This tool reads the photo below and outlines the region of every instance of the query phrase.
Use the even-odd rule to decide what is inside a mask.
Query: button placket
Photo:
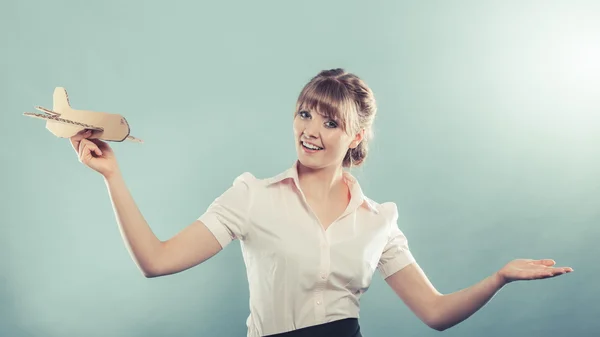
[[[320,263],[318,269],[315,294],[315,312],[316,320],[320,322],[325,322],[326,314],[326,308],[324,296],[324,292],[326,287],[327,277],[330,267],[330,251],[326,236],[324,231],[320,231]]]

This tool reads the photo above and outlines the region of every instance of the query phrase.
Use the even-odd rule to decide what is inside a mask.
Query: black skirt
[[[317,325],[298,329],[292,331],[264,336],[262,337],[362,337],[357,318],[348,318]]]

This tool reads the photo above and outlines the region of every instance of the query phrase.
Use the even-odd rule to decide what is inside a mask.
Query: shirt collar
[[[351,197],[351,205],[355,202],[377,214],[379,213],[377,208],[375,202],[366,197],[363,192],[357,179],[353,175],[346,171],[343,174],[350,189]],[[287,179],[291,179],[297,188],[300,189],[297,167],[299,163],[297,159],[292,166],[292,167],[277,175],[267,180],[267,185],[275,184],[283,181]]]

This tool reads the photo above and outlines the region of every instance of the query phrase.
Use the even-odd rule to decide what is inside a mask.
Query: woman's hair
[[[302,90],[297,100],[295,113],[304,110],[315,111],[322,116],[336,121],[347,134],[354,136],[362,129],[366,129],[363,139],[356,148],[348,150],[343,160],[342,167],[360,166],[368,155],[368,143],[373,137],[372,125],[375,117],[377,108],[373,92],[359,77],[340,68],[328,70],[324,70],[310,80]]]

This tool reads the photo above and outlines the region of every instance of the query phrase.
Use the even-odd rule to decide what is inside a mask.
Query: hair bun
[[[345,73],[345,70],[341,68],[336,68],[334,69],[324,70],[317,76],[332,77],[341,75]]]

